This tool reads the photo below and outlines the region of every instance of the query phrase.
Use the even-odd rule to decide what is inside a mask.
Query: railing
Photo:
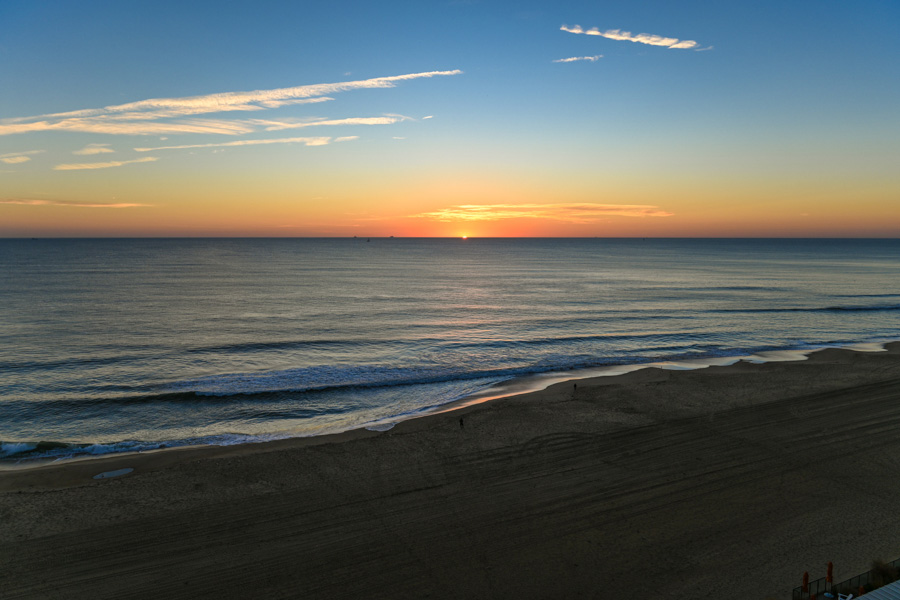
[[[827,582],[825,577],[809,582],[805,591],[803,586],[795,588],[793,592],[793,600],[809,600],[813,598],[822,599],[825,592],[829,591],[830,586]]]
[[[865,593],[894,580],[886,577],[874,569],[835,584],[827,582],[825,577],[809,582],[805,590],[802,586],[793,589],[793,600],[824,600],[826,592],[830,592],[835,599],[840,594],[852,594],[857,598],[861,587]],[[900,571],[900,558],[887,564],[896,571]]]

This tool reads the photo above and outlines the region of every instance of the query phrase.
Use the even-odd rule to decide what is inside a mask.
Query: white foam
[[[743,359],[747,362],[755,364],[760,364],[774,362],[781,362],[804,361],[808,359],[810,353],[816,349],[811,349],[787,350],[770,350],[757,352],[750,356]]]
[[[730,366],[741,361],[741,357],[708,357],[710,358],[686,359],[682,360],[658,362],[647,365],[665,370],[695,370],[707,368],[711,366]]]
[[[122,476],[134,471],[134,468],[124,468],[116,470],[105,472],[95,475],[92,479],[104,479]]]
[[[366,430],[381,432],[387,431],[393,428],[397,424],[393,422],[388,422],[386,423],[378,423],[365,426]]]
[[[844,347],[847,349],[862,352],[888,352],[884,342],[864,342],[862,343],[856,343]]]
[[[266,434],[227,434],[215,435],[203,438],[197,438],[189,441],[190,444],[196,444],[226,446],[237,445],[251,443],[261,443],[293,438],[298,436],[290,433],[277,432]]]

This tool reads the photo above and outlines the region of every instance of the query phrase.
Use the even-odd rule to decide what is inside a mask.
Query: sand
[[[0,473],[0,598],[17,598],[788,598],[806,569],[817,579],[831,560],[838,580],[866,571],[872,558],[900,558],[900,343],[883,353],[824,350],[801,362],[737,365],[690,371],[647,369],[624,375],[560,383],[540,392],[508,398],[401,423],[386,432],[359,431],[336,436],[222,448],[197,448],[121,456]],[[93,476],[128,468],[134,471],[100,480]]]

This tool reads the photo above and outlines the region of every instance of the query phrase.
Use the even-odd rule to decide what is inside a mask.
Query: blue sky
[[[897,235],[900,80],[900,5],[896,2],[406,2],[255,3],[89,2],[5,2],[0,9],[0,235],[60,234],[339,235],[357,230],[432,235],[454,235],[465,228],[466,217],[442,225],[409,218],[457,206],[595,205],[602,217],[569,219],[521,210],[522,218],[471,218],[483,235]],[[161,98],[183,98],[402,76],[415,75],[385,87],[360,86],[328,96],[331,100],[248,111],[207,112],[192,118],[234,123],[255,119],[297,123],[318,119],[324,124],[299,129],[205,132],[11,130],[12,124],[41,122],[55,113],[108,107]],[[618,206],[655,206],[665,218],[628,217]],[[258,144],[260,140],[316,135],[329,137],[329,142]],[[242,204],[237,191],[260,190],[252,203]],[[290,218],[295,229],[276,232]]]

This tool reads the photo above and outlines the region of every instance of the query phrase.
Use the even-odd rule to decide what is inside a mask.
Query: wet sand
[[[883,353],[824,350],[801,362],[735,365],[692,371],[643,370],[623,375],[560,383],[543,391],[404,422],[384,433],[362,431],[328,437],[221,448],[184,449],[92,460],[0,473],[0,598],[789,598],[805,569],[816,579],[833,560],[838,581],[867,569],[872,558],[900,558],[900,343]],[[127,467],[135,470],[120,477],[94,481],[94,474]]]

